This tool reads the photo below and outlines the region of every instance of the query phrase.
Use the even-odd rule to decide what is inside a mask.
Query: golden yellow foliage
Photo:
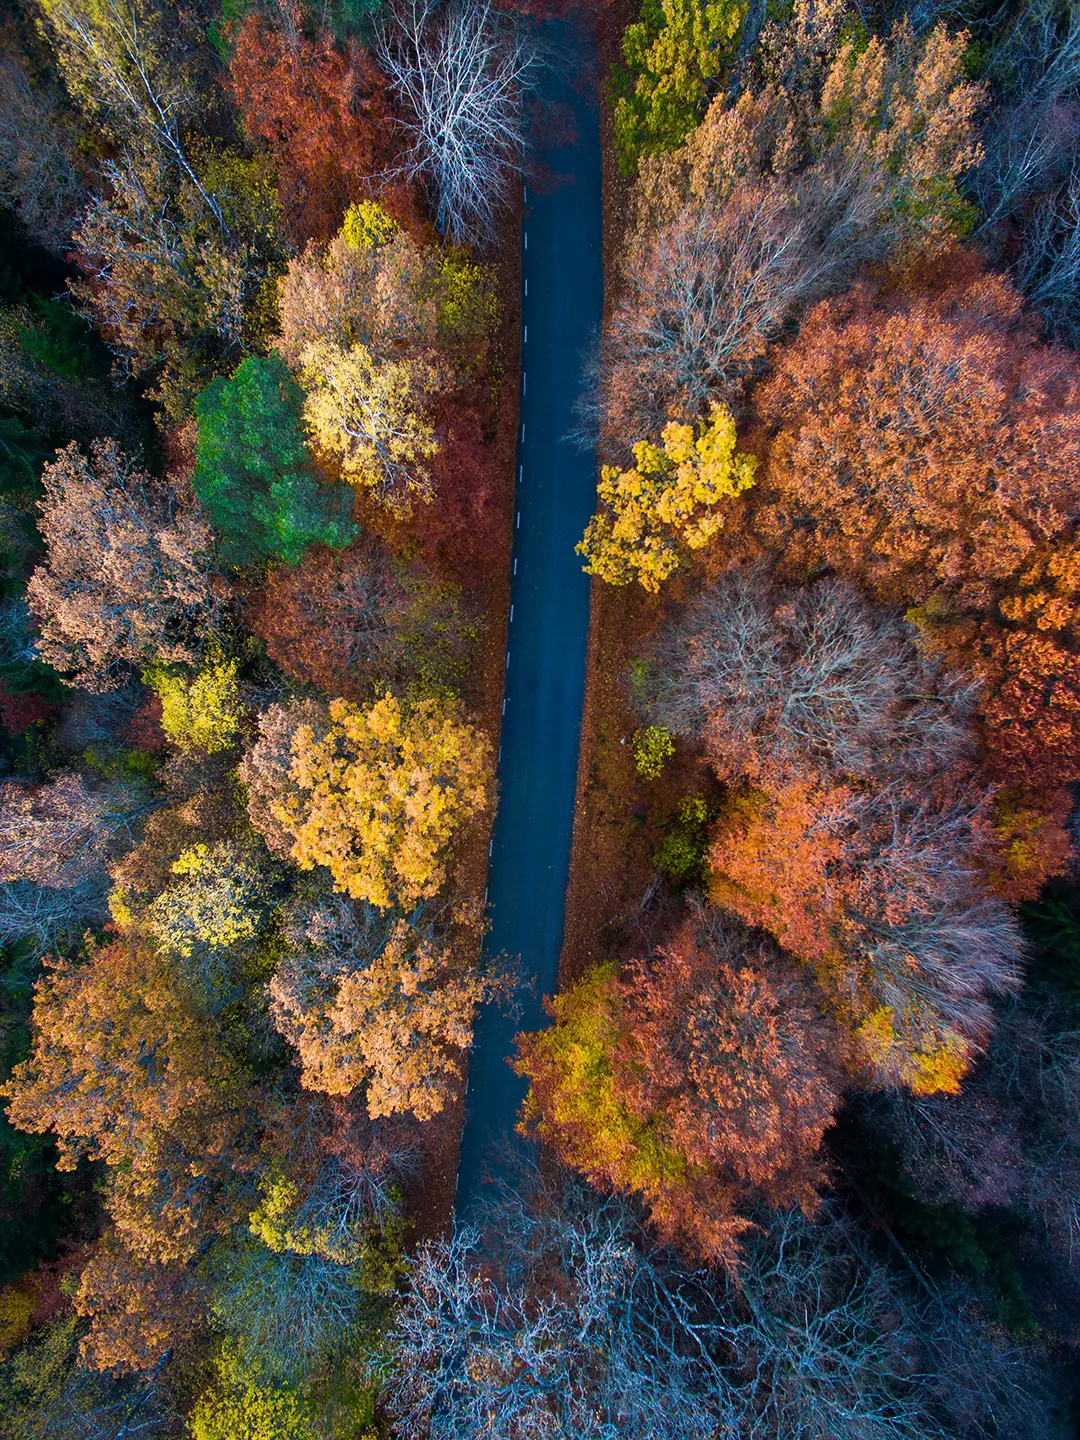
[[[723,526],[723,516],[717,508],[722,500],[735,497],[754,484],[756,460],[736,451],[736,426],[730,411],[723,405],[713,404],[708,419],[697,426],[672,421],[664,427],[661,447],[644,440],[634,445],[635,467],[625,471],[604,466],[598,490],[600,506],[577,549],[588,561],[586,571],[619,586],[635,580],[653,593],[681,563],[685,549],[701,549]]]
[[[893,1012],[885,1005],[874,1009],[856,1032],[865,1059],[877,1076],[895,1075],[896,1079],[918,1097],[939,1094],[954,1095],[960,1093],[961,1081],[972,1063],[974,1048],[971,1041],[948,1027],[939,1028],[935,1033],[923,1036],[919,1047],[912,1045],[910,1036],[903,1039],[897,1036]]]
[[[433,699],[421,700],[407,709],[389,693],[365,710],[339,699],[330,703],[330,726],[320,738],[310,724],[301,724],[293,737],[291,775],[297,789],[276,806],[276,816],[295,839],[290,857],[305,870],[325,864],[338,889],[383,909],[436,895],[445,880],[449,846],[462,825],[488,805],[492,790],[490,745],[482,732],[460,718],[456,706]]]
[[[439,450],[434,430],[421,407],[436,378],[433,368],[423,359],[378,361],[362,343],[346,349],[330,341],[315,341],[303,351],[301,378],[305,390],[304,419],[317,448],[339,461],[345,480],[371,490],[393,510],[408,510],[417,498],[429,500],[432,493],[431,477],[423,463]]]

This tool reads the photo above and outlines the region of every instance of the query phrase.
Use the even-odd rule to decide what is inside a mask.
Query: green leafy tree
[[[218,535],[220,555],[226,563],[242,567],[268,558],[297,564],[310,543],[320,542],[340,549],[356,536],[356,528],[350,518],[351,496],[342,486],[319,483],[311,467],[300,418],[300,394],[283,361],[275,356],[268,359],[250,358],[242,363],[230,379],[215,379],[197,400],[198,455],[192,483]]]
[[[615,142],[620,165],[625,174],[633,174],[643,156],[677,149],[700,121],[716,80],[729,62],[747,9],[742,0],[644,0],[640,20],[626,28],[621,45],[626,66],[617,68],[613,78],[617,96],[614,113]]]

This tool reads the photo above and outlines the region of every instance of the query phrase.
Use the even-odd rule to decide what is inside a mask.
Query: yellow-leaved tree
[[[635,467],[624,471],[605,465],[597,491],[600,505],[577,549],[587,560],[586,571],[618,586],[635,581],[654,593],[681,563],[687,550],[701,549],[724,525],[719,504],[754,485],[756,459],[736,450],[736,426],[730,411],[724,405],[712,404],[708,418],[695,426],[673,421],[664,427],[661,446],[643,440],[634,446]]]
[[[345,348],[325,339],[308,344],[302,355],[301,376],[306,395],[303,416],[317,448],[339,461],[344,478],[369,490],[393,510],[407,511],[417,499],[429,500],[433,494],[431,476],[424,462],[439,450],[434,430],[423,410],[425,399],[438,380],[436,368],[422,357],[380,361],[361,343]]]
[[[462,826],[488,806],[493,791],[490,746],[483,733],[463,719],[456,704],[428,698],[406,706],[388,693],[365,710],[340,699],[331,702],[327,727],[299,724],[292,738],[290,775],[283,777],[282,799],[273,806],[275,817],[293,838],[291,858],[303,868],[326,865],[337,889],[380,908],[413,903],[436,894],[444,883],[450,845]]]

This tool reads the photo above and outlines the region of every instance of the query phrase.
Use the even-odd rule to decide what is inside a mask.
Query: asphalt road
[[[599,328],[602,308],[601,177],[598,107],[572,90],[566,78],[550,77],[549,97],[574,106],[577,140],[543,156],[563,181],[543,194],[526,188],[522,240],[523,304],[522,387],[506,689],[499,764],[500,802],[493,833],[489,886],[489,953],[519,955],[535,986],[518,1021],[489,1006],[479,1018],[471,1057],[457,1196],[459,1211],[479,1195],[500,1141],[513,1130],[525,1086],[507,1064],[516,1030],[538,1028],[544,1021],[541,997],[556,989],[571,844],[589,612],[589,583],[574,549],[595,506],[596,460],[567,440],[580,387],[584,353]]]

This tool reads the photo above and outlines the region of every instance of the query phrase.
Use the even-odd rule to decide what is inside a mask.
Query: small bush
[[[659,871],[678,884],[691,884],[702,878],[709,837],[709,827],[716,814],[713,809],[701,796],[691,795],[680,801],[671,824],[664,836],[654,858],[654,864]]]
[[[190,678],[174,670],[158,667],[148,672],[145,678],[162,702],[161,727],[170,740],[183,751],[200,750],[212,753],[230,749],[239,739],[244,713],[239,694],[236,661],[211,660]]]
[[[671,732],[664,726],[647,726],[636,731],[632,742],[635,765],[639,774],[648,779],[657,779],[662,774],[665,764],[674,754],[674,742]]]

